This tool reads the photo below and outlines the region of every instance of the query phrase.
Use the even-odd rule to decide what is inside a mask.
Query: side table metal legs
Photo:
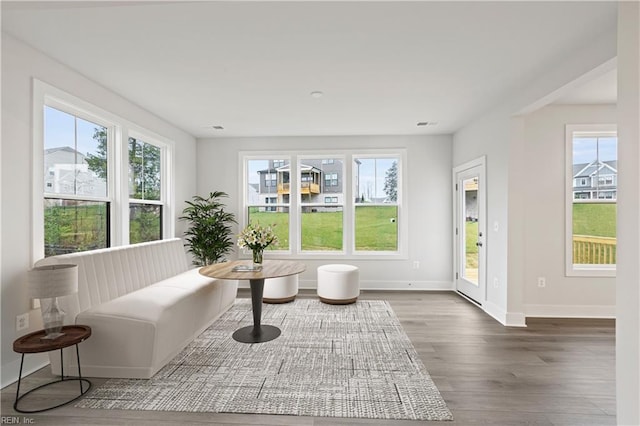
[[[22,355],[16,394],[16,398],[13,406],[14,410],[20,413],[37,413],[46,411],[66,405],[78,399],[88,392],[91,389],[92,383],[87,379],[82,378],[80,363],[78,344],[76,344],[76,353],[78,369],[78,378],[64,378],[63,349],[60,349],[61,373],[61,379],[44,384],[32,389],[20,396],[20,389],[25,353],[22,353]],[[27,410],[18,408],[18,403],[26,396],[42,388],[58,383],[69,381],[79,381],[80,394],[72,399],[51,407],[33,410]],[[88,385],[84,390],[83,383]]]
[[[235,331],[232,336],[234,340],[244,343],[256,343],[267,342],[275,339],[281,334],[281,330],[275,326],[267,325],[261,325],[262,304],[264,284],[264,279],[250,279],[252,306],[254,325],[241,328]]]

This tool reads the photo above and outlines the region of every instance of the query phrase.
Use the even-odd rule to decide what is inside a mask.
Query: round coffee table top
[[[199,273],[212,278],[234,280],[251,280],[273,278],[297,274],[305,271],[305,265],[301,262],[278,260],[265,260],[260,271],[233,271],[233,268],[240,265],[244,265],[248,266],[252,264],[251,260],[239,260],[209,265],[199,269]]]
[[[45,330],[36,331],[16,339],[13,344],[13,350],[18,353],[36,353],[45,352],[68,347],[79,343],[91,336],[91,327],[83,325],[70,325],[61,327],[64,335],[54,339],[42,339],[46,334]]]

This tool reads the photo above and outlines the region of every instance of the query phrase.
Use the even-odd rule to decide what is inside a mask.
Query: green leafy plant
[[[210,193],[207,198],[194,196],[192,201],[185,201],[189,205],[182,211],[183,215],[179,219],[189,221],[189,228],[185,233],[188,250],[194,257],[194,265],[203,266],[219,262],[233,247],[231,223],[236,223],[234,214],[223,210],[226,206],[218,199],[229,196],[223,192],[218,191]]]

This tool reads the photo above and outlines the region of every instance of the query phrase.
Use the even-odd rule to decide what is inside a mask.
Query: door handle
[[[476,246],[481,247],[483,246],[483,243],[481,242],[476,242]]]

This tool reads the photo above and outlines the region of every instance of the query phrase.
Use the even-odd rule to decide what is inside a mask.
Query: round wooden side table
[[[90,390],[92,385],[89,380],[82,378],[80,364],[78,344],[85,340],[91,336],[91,327],[82,325],[69,325],[62,328],[64,335],[57,338],[49,340],[43,338],[46,334],[44,330],[37,331],[26,335],[15,340],[13,344],[13,350],[18,353],[22,353],[20,369],[15,401],[13,407],[15,411],[22,413],[37,413],[57,408],[70,403],[76,400],[85,394]],[[20,396],[20,392],[21,380],[25,354],[30,353],[39,353],[52,351],[60,349],[61,375],[61,379],[44,384],[32,389]],[[50,385],[68,381],[78,381],[80,385],[80,394],[72,399],[51,407],[34,410],[25,410],[18,407],[19,402],[25,397],[33,392]],[[65,378],[64,374],[63,349],[71,346],[76,345],[76,354],[78,366],[78,377]],[[85,390],[83,383],[89,384]]]

